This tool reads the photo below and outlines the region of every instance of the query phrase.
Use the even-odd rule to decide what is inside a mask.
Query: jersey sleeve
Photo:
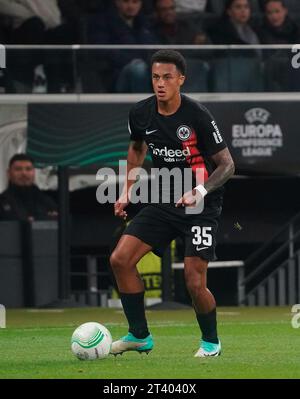
[[[221,133],[215,120],[211,113],[203,106],[201,104],[199,111],[198,122],[199,128],[198,133],[201,137],[199,138],[203,144],[206,154],[210,156],[215,154],[227,147],[225,140]]]
[[[143,130],[140,129],[142,128],[138,128],[138,125],[136,119],[135,114],[133,110],[132,109],[129,113],[128,122],[128,129],[130,136],[130,140],[135,141],[142,141],[143,139]]]

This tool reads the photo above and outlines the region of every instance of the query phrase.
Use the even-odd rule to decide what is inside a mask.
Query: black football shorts
[[[157,255],[161,257],[164,253],[168,245],[177,237],[181,237],[184,243],[184,257],[199,257],[209,261],[215,260],[216,235],[218,226],[218,221],[222,209],[221,205],[205,207],[204,211],[200,214],[194,215],[187,215],[184,208],[176,208],[175,205],[163,205],[148,205],[137,214],[126,228],[123,233],[134,236],[152,247],[152,251]]]

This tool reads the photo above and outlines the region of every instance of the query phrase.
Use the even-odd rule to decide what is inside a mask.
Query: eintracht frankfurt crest
[[[191,137],[192,133],[191,129],[187,126],[185,125],[181,125],[177,130],[177,135],[180,140],[185,141],[189,139]]]

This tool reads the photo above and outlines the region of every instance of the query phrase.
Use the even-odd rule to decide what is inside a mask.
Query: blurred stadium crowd
[[[26,45],[59,44],[106,44],[110,45],[135,44],[195,44],[199,45],[220,44],[256,45],[261,44],[294,44],[300,42],[300,0],[294,0],[27,0],[0,0],[0,43]],[[148,63],[152,50],[81,50],[74,63],[74,54],[69,50],[54,50],[42,51],[21,49],[9,51],[7,70],[2,78],[4,91],[12,93],[32,92],[41,93],[55,93],[80,91],[98,93],[105,92],[128,93],[151,92]],[[189,76],[184,90],[191,92],[209,92],[290,91],[299,90],[299,81],[290,65],[291,51],[286,49],[258,50],[215,50],[210,47],[206,49],[183,51],[187,60]]]

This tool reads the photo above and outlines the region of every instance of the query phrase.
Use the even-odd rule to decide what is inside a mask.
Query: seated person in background
[[[298,25],[289,17],[289,12],[284,0],[266,0],[264,6],[264,20],[259,32],[261,43],[266,44],[294,44],[299,43],[300,37],[300,29]]]
[[[0,220],[17,220],[24,221],[43,220],[56,219],[58,214],[57,211],[57,207],[53,200],[44,193],[34,184],[35,172],[33,161],[25,154],[16,154],[10,159],[9,166],[7,173],[8,177],[8,187],[0,196]]]
[[[72,44],[76,42],[78,38],[76,25],[80,17],[81,9],[76,3],[76,0],[0,0],[0,14],[11,18],[12,28],[10,43],[15,44]]]
[[[43,44],[72,44],[77,41],[78,36],[77,33],[78,27],[71,16],[69,20],[63,17],[59,4],[63,6],[71,0],[0,0],[0,14],[4,15],[11,18],[11,31],[9,39],[10,44],[38,45]],[[61,52],[53,51],[45,53],[44,51],[19,51],[12,53],[15,55],[10,57],[11,61],[7,68],[11,74],[16,86],[15,91],[26,92],[47,92],[46,81],[48,79],[48,92],[60,92],[62,86],[66,85],[70,86],[74,83],[69,79],[73,72],[70,68],[70,59],[72,55],[68,58],[67,52]],[[36,85],[35,80],[39,82]]]
[[[12,42],[15,44],[38,44],[42,43],[40,33],[37,29],[42,25],[43,29],[54,29],[62,23],[60,10],[59,9],[56,0],[0,0],[0,13],[12,18],[12,26],[13,30],[12,35]]]
[[[156,39],[149,27],[150,23],[141,13],[142,5],[142,0],[115,0],[112,6],[105,15],[99,15],[91,18],[89,29],[89,43],[94,44],[126,44],[130,45],[141,44],[154,44]],[[141,50],[116,50],[105,53],[100,53],[102,59],[104,56],[109,60],[112,71],[114,84],[114,90],[121,93],[128,92],[151,92],[151,82],[149,77],[148,64],[148,52]]]
[[[195,44],[200,45],[205,44],[209,44],[210,42],[205,32],[200,27],[197,29],[190,23],[188,19],[178,20],[177,10],[175,0],[155,0],[155,20],[154,29],[157,35],[160,44]]]
[[[299,0],[284,0],[285,6],[290,9],[289,10],[290,14],[297,14],[299,17],[300,9],[300,4]],[[265,0],[257,0],[259,4],[261,10],[264,14],[265,8]]]
[[[260,91],[262,86],[261,52],[259,49],[255,50],[250,49],[248,50],[241,49],[237,50],[223,50],[215,52],[215,64],[213,82],[215,92],[247,92]],[[259,38],[256,32],[250,23],[251,15],[251,9],[249,0],[226,0],[224,13],[219,22],[208,31],[209,36],[214,44],[230,44],[245,45],[249,44],[254,45],[260,44]]]
[[[204,31],[201,26],[193,24],[192,25],[188,17],[179,20],[175,0],[156,0],[155,3],[154,22],[153,29],[156,34],[158,43],[160,44],[199,45],[210,44],[210,40]],[[208,63],[202,60],[207,57],[207,51],[199,50],[190,50],[188,51],[183,51],[189,72],[189,76],[185,82],[184,87],[184,91],[195,92],[202,92],[208,90]]]
[[[260,39],[263,44],[295,44],[300,42],[300,28],[289,16],[289,12],[284,0],[266,0],[264,6],[264,20],[259,32]],[[264,51],[265,57],[265,73],[266,89],[272,91],[280,91],[293,90],[298,91],[300,86],[299,79],[300,81],[299,72],[292,68],[290,60],[290,50],[280,49],[268,50],[270,49]]]
[[[251,15],[251,8],[249,0],[226,0],[225,5],[225,10],[221,20],[208,32],[214,44],[259,44],[260,42],[257,34],[250,23]]]

